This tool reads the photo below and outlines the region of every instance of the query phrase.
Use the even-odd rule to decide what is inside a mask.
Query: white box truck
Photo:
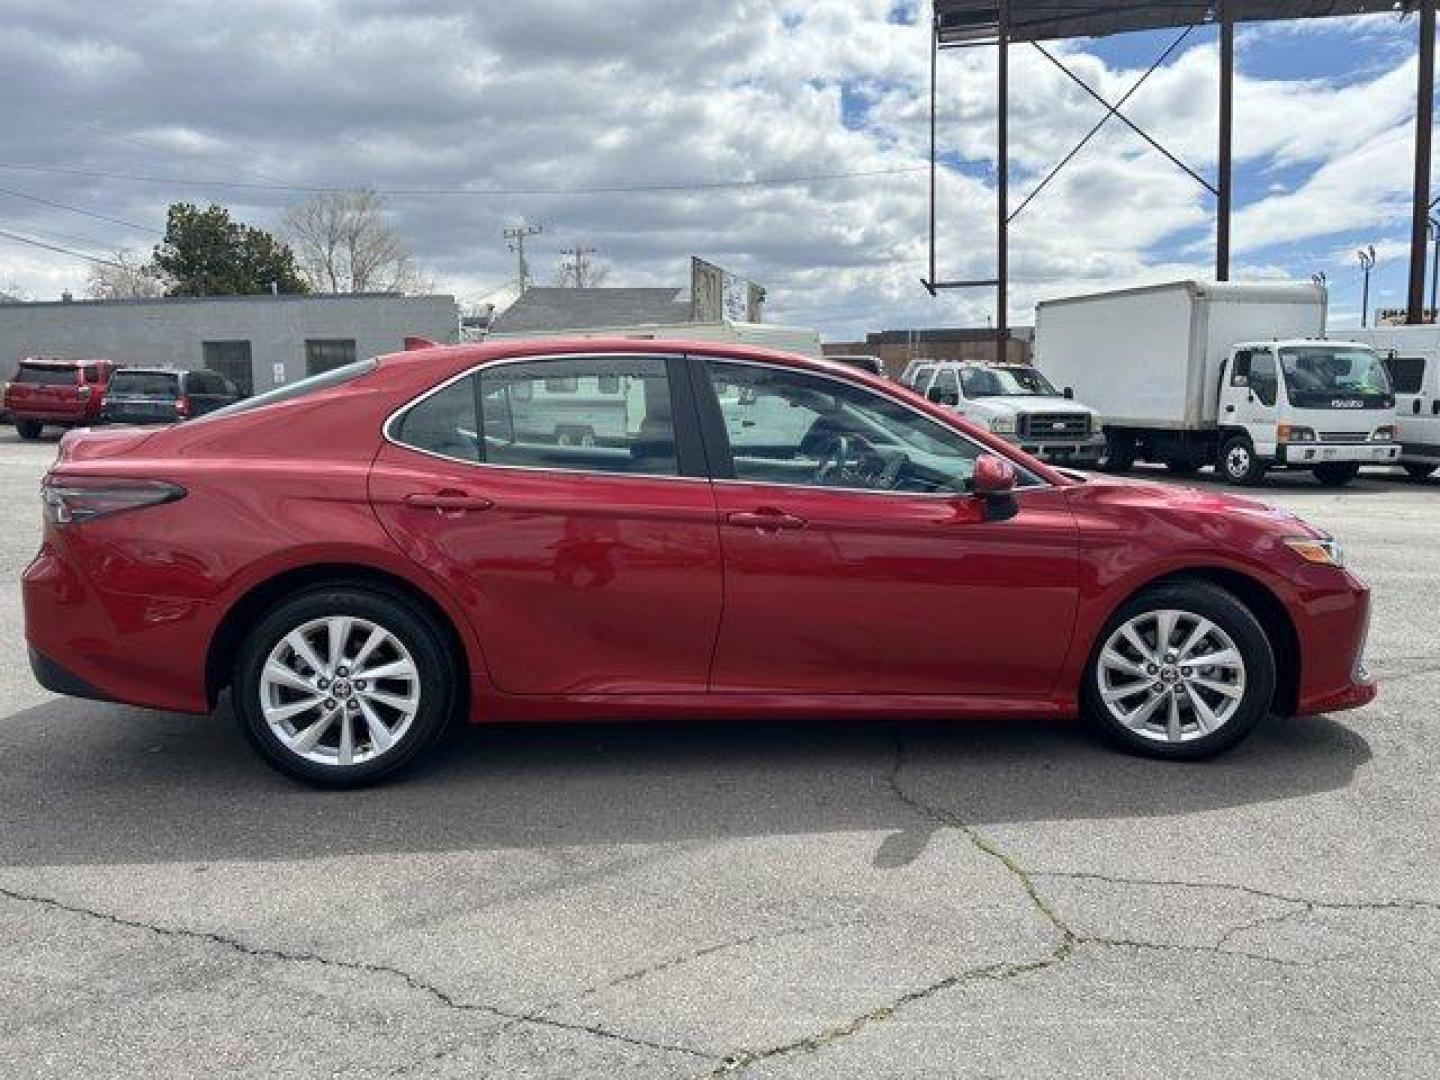
[[[1124,472],[1136,460],[1162,462],[1181,476],[1211,464],[1231,483],[1254,484],[1274,467],[1309,469],[1325,485],[1342,485],[1353,479],[1361,466],[1395,464],[1401,451],[1395,433],[1395,400],[1384,364],[1370,345],[1325,338],[1326,296],[1323,287],[1306,284],[1181,282],[1046,301],[1036,307],[1035,364],[1057,385],[1082,398],[1099,412],[1107,442],[1105,468]]]
[[[1375,347],[1385,362],[1396,398],[1396,425],[1401,448],[1400,463],[1411,476],[1418,480],[1427,478],[1440,468],[1440,325],[1421,325],[1381,327],[1347,332],[1347,336]]]

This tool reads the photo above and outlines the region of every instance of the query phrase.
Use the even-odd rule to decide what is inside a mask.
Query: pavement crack
[[[237,938],[217,932],[189,929],[144,921],[65,902],[54,898],[0,887],[0,897],[129,929],[144,931],[166,939],[193,941],[220,947],[250,958],[290,964],[309,964],[395,980],[446,1009],[486,1015],[515,1024],[526,1024],[581,1034],[647,1049],[704,1058],[711,1056],[693,1048],[631,1036],[596,1025],[566,1022],[528,1013],[517,1013],[494,1006],[461,1001],[444,989],[404,969],[385,964],[328,957],[310,951],[295,951],[251,945]]]

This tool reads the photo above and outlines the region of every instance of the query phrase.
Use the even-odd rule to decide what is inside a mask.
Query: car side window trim
[[[480,362],[452,376],[406,402],[388,415],[382,426],[382,440],[407,451],[475,468],[651,480],[665,480],[708,483],[711,479],[706,468],[705,450],[699,443],[698,427],[694,421],[694,395],[677,392],[676,366],[690,368],[681,354],[643,352],[605,351],[510,357]],[[464,379],[483,375],[485,371],[518,364],[542,364],[547,362],[613,358],[626,356],[642,356],[660,359],[665,365],[668,392],[670,396],[679,473],[618,472],[564,466],[508,464],[469,460],[425,449],[403,441],[397,434],[406,414],[430,398],[443,392]],[[481,377],[474,379],[477,423],[482,439],[484,422]]]
[[[691,384],[698,396],[697,404],[714,483],[805,491],[814,493],[865,494],[893,498],[953,499],[960,493],[899,491],[833,486],[819,486],[778,481],[741,479],[736,476],[732,450],[717,396],[704,368],[709,361],[775,370],[793,371],[799,375],[823,379],[853,388],[859,385],[844,378],[806,368],[795,368],[721,354],[690,354]],[[1002,457],[1035,482],[1015,489],[1016,496],[1030,490],[1054,487],[1049,481],[995,450],[944,424],[908,403],[883,391],[866,386],[858,388],[896,404],[933,426],[965,442],[980,453]]]

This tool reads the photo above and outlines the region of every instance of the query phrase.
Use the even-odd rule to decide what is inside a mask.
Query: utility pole
[[[561,250],[562,256],[568,257],[570,261],[564,265],[564,270],[573,280],[573,288],[585,288],[588,271],[587,257],[598,253],[598,249],[585,247],[577,243],[575,247]]]
[[[1368,248],[1359,250],[1357,255],[1363,274],[1362,303],[1362,329],[1368,325],[1368,310],[1371,274],[1376,264],[1376,250],[1372,244]]]
[[[518,226],[503,231],[502,235],[508,242],[508,249],[517,254],[518,285],[520,293],[524,293],[529,287],[529,269],[525,253],[525,241],[527,237],[543,233],[543,226]]]

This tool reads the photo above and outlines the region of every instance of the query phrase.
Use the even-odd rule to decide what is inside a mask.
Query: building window
[[[354,339],[310,339],[305,342],[307,375],[315,375],[330,371],[354,362],[356,358],[356,343]]]
[[[235,385],[242,396],[249,397],[254,391],[254,384],[251,349],[251,342],[245,340],[203,341],[203,365],[205,369],[216,372]]]

